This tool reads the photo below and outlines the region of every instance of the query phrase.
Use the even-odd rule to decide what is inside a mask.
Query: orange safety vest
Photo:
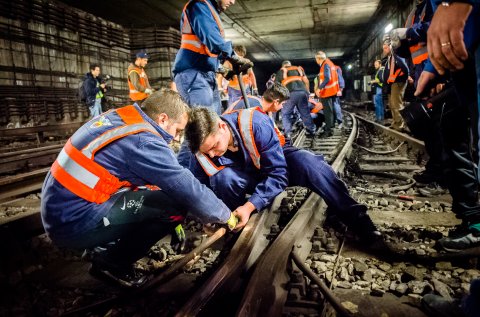
[[[144,92],[138,91],[132,83],[129,77],[132,72],[136,72],[139,76],[139,83],[143,86],[147,88],[148,88],[149,84],[148,83],[148,78],[146,73],[144,69],[133,64],[129,66],[127,80],[128,78],[129,93],[130,99],[133,101],[138,101],[146,99],[149,95]]]
[[[400,69],[396,69],[398,70],[394,71],[395,65],[395,59],[393,55],[391,56],[390,57],[390,69],[389,76],[387,80],[387,83],[393,83],[395,82],[397,77],[402,75],[404,74],[402,70]]]
[[[303,77],[305,76],[305,72],[301,66],[291,66],[289,67],[282,67],[283,74],[283,78],[281,84],[286,87],[286,85],[290,83],[295,81],[299,81],[303,82]],[[288,75],[288,72],[296,72],[296,74],[294,75]]]
[[[124,124],[119,126],[112,125],[112,127],[90,141],[86,146],[81,149],[76,148],[72,143],[72,139],[76,135],[69,139],[53,164],[50,171],[53,177],[62,185],[71,192],[80,197],[90,202],[100,204],[106,201],[121,188],[126,187],[132,187],[128,181],[122,181],[96,162],[94,160],[94,155],[105,146],[119,139],[132,134],[136,134],[142,132],[149,132],[161,136],[151,124],[145,121],[135,107],[131,105],[113,110],[107,113],[116,112],[122,120]]]
[[[318,84],[322,83],[325,79],[324,72],[325,65],[328,65],[330,68],[330,79],[326,86],[322,89],[320,91],[320,96],[321,98],[325,98],[329,97],[336,96],[339,90],[338,75],[335,66],[331,60],[327,58],[322,64],[320,68],[319,79]]]
[[[206,55],[212,57],[217,57],[218,55],[211,53],[205,44],[203,44],[197,36],[193,32],[186,10],[188,6],[192,1],[189,1],[184,7],[182,13],[183,22],[181,31],[182,35],[180,48],[186,49],[194,52],[199,54]],[[208,0],[197,0],[197,2],[202,2],[206,4],[210,10],[215,21],[220,31],[222,37],[224,37],[224,30],[220,19],[216,10],[210,3]]]
[[[413,45],[409,47],[413,64],[417,65],[428,59],[427,43],[423,42],[418,43]],[[414,25],[416,8],[413,8],[408,17],[406,21],[405,28],[410,28]],[[427,3],[425,3],[422,11],[420,17],[420,21],[421,23],[424,19],[426,12]],[[409,26],[409,21],[411,22]]]
[[[253,163],[257,169],[260,169],[260,160],[261,158],[255,143],[252,125],[254,112],[257,111],[263,112],[260,107],[255,107],[251,108],[238,110],[238,119],[239,131],[244,145],[251,158]],[[224,169],[224,166],[218,166],[206,155],[198,151],[195,155],[202,168],[209,177],[214,175]],[[274,129],[278,137],[282,148],[285,144],[285,138],[276,126],[274,124]]]
[[[240,87],[238,77],[237,75],[234,75],[232,79],[229,82],[228,86],[237,90],[240,90]],[[250,69],[248,75],[244,75],[242,76],[242,80],[245,86],[250,85],[251,85],[251,80]]]
[[[318,113],[321,110],[323,110],[323,104],[320,102],[315,101],[313,98],[309,98],[309,100],[308,101],[313,104],[314,104],[314,107],[310,112],[314,114]]]

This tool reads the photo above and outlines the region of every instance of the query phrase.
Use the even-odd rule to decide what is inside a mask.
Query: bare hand
[[[419,79],[417,83],[417,88],[414,94],[416,96],[420,96],[424,91],[430,82],[435,79],[435,75],[436,74],[425,71],[424,70],[421,74]]]
[[[106,86],[107,85],[103,83],[101,84],[100,85],[101,88],[105,89]]]
[[[468,17],[472,9],[472,5],[465,3],[456,2],[446,6],[439,6],[434,15],[427,34],[428,44],[427,46],[430,60],[439,74],[443,75],[447,69],[453,71],[458,70],[463,68],[463,61],[467,60],[468,54],[463,39],[463,32]]]
[[[234,212],[234,214],[238,219],[239,221],[237,225],[234,230],[234,231],[238,231],[246,225],[249,219],[251,214],[255,209],[254,205],[252,203],[248,202],[243,205],[238,207]]]

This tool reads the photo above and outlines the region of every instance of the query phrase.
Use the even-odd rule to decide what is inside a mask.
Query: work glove
[[[232,231],[233,230],[234,230],[238,223],[238,219],[232,212],[229,219],[228,219],[226,224],[227,224],[228,229]]]
[[[146,88],[145,91],[145,93],[150,95],[151,94],[153,93],[153,90],[149,88]]]
[[[258,91],[258,89],[257,88],[253,88],[252,91],[253,96],[259,96]]]
[[[217,73],[221,74],[226,80],[231,80],[235,74],[233,70],[222,65],[221,64],[217,70]]]
[[[244,58],[237,55],[233,55],[232,57],[228,58],[228,61],[232,64],[235,74],[244,73],[245,73],[249,70],[248,69],[253,67],[255,65],[248,59]]]
[[[181,224],[178,224],[174,229],[174,233],[173,231],[172,236],[170,244],[172,248],[175,252],[180,253],[184,250],[185,246],[186,239],[186,235],[184,230]]]

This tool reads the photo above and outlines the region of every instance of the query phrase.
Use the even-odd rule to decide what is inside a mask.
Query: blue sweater
[[[219,65],[219,57],[222,62],[225,58],[230,57],[234,54],[231,41],[226,41],[221,35],[220,30],[207,4],[200,1],[190,1],[186,10],[186,13],[191,24],[193,33],[198,37],[203,44],[207,46],[211,53],[218,55],[218,58],[200,54],[181,48],[177,53],[172,72],[175,75],[188,69],[196,69],[203,72],[216,71]],[[211,2],[213,7],[217,9],[217,3],[213,0],[207,0]],[[183,23],[183,15],[182,13],[180,29],[182,29]]]
[[[132,184],[138,186],[149,184],[158,186],[188,211],[205,222],[226,222],[230,215],[230,210],[216,197],[212,191],[198,181],[190,171],[179,165],[174,153],[167,144],[173,137],[162,129],[136,106],[141,113],[143,118],[152,125],[161,136],[146,132],[130,135],[117,140],[106,146],[96,153],[94,160],[121,180],[127,180]],[[101,204],[91,203],[75,195],[61,185],[49,172],[42,188],[41,213],[45,229],[53,239],[70,238],[94,228],[106,215],[119,196],[114,196],[109,200]],[[100,121],[98,117],[84,124],[72,137],[72,141],[76,135],[101,133],[103,128],[94,128],[93,123]],[[105,127],[122,124],[120,117],[114,112],[109,112],[100,117]],[[81,148],[83,144],[72,144]]]

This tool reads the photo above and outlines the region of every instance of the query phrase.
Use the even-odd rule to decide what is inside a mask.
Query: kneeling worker
[[[324,160],[322,156],[291,146],[275,128],[265,128],[275,125],[263,111],[279,111],[284,100],[288,99],[289,93],[285,87],[276,84],[265,91],[260,107],[245,109],[226,114],[221,117],[202,108],[193,111],[186,129],[186,137],[190,144],[191,150],[197,153],[197,167],[193,169],[194,174],[212,187],[218,197],[225,201],[230,208],[235,208],[234,204],[245,199],[245,194],[255,188],[255,190],[269,188],[256,180],[261,175],[276,177],[283,168],[272,168],[271,162],[286,162],[287,166],[288,186],[301,186],[309,188],[324,198],[332,212],[365,242],[373,242],[382,236],[366,213],[367,208],[354,200],[349,194],[345,183],[339,179],[333,170]],[[242,213],[241,222],[247,221],[246,214]],[[255,98],[252,98],[252,105],[259,101]],[[275,192],[272,198],[279,193]],[[271,141],[266,144],[264,140]]]
[[[194,177],[191,172],[179,165],[174,153],[169,146],[170,141],[184,129],[188,119],[188,107],[176,92],[166,90],[153,93],[143,104],[143,111],[137,106],[126,106],[106,113],[89,121],[72,135],[53,164],[44,182],[42,191],[41,212],[44,228],[56,245],[63,247],[84,249],[108,245],[106,251],[94,254],[90,274],[125,287],[138,286],[145,282],[147,278],[137,275],[133,268],[133,263],[145,255],[149,248],[164,236],[174,231],[188,211],[203,222],[227,223],[232,230],[236,224],[236,219],[228,207]]]

